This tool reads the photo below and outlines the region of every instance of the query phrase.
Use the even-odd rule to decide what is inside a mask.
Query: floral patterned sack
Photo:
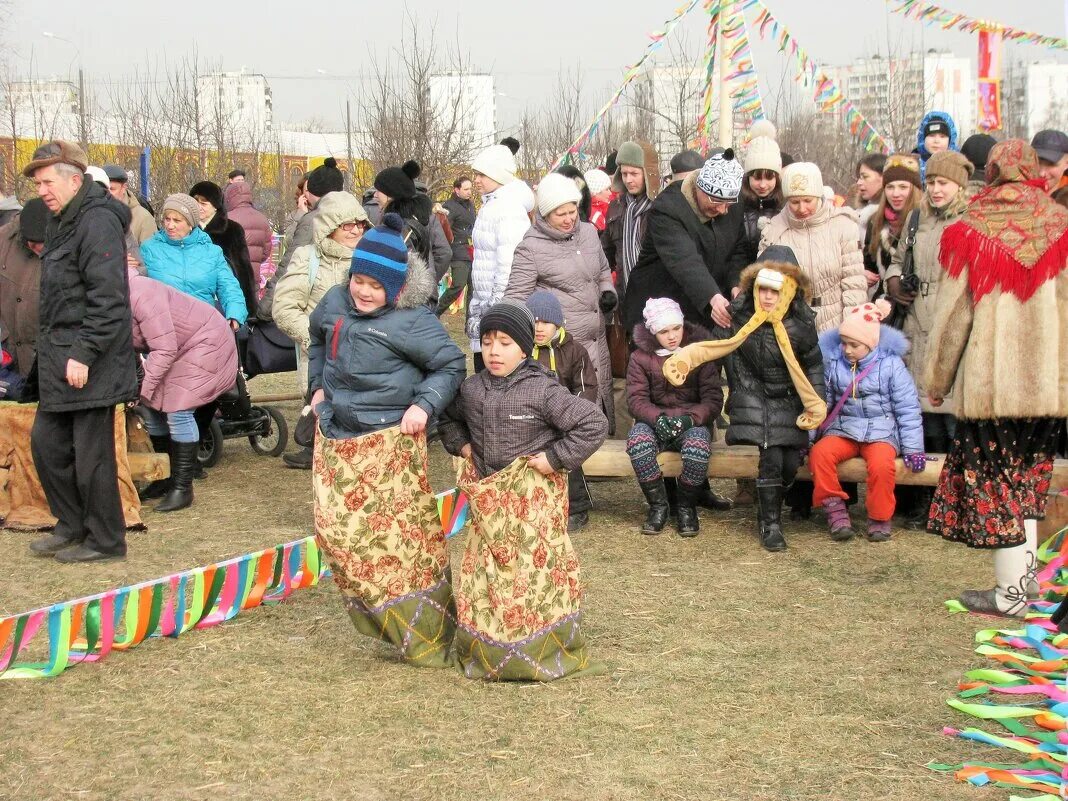
[[[465,460],[456,482],[469,501],[468,538],[457,594],[457,652],[466,677],[499,680],[553,680],[590,667],[590,659],[580,627],[582,590],[579,581],[579,563],[567,533],[567,478],[562,472],[543,477],[521,458],[499,472],[479,481],[473,463]]]
[[[357,631],[396,645],[405,659],[414,664],[439,667],[453,664],[449,651],[453,639],[455,611],[450,580],[446,542],[435,499],[427,478],[427,451],[425,434],[415,438],[401,434],[397,427],[355,438],[334,440],[317,433],[313,469],[316,535]]]

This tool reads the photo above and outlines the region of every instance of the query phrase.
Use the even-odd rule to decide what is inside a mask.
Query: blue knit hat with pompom
[[[383,218],[380,225],[364,234],[357,244],[352,257],[349,275],[365,275],[379,282],[385,288],[387,303],[393,304],[404,285],[407,277],[408,251],[402,235],[404,226],[403,219],[397,213],[386,213]]]

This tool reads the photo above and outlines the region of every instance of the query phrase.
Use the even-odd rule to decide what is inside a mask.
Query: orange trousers
[[[869,518],[875,521],[886,521],[892,519],[895,509],[896,449],[887,442],[860,443],[837,436],[824,436],[814,444],[809,455],[809,463],[814,482],[813,505],[818,507],[826,498],[837,497],[847,500],[848,496],[842,488],[837,473],[837,467],[841,462],[859,456],[865,460],[867,467],[867,486],[866,505]]]

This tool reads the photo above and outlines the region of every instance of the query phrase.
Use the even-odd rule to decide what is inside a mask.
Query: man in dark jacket
[[[743,213],[737,203],[744,171],[730,149],[708,159],[700,171],[691,174],[682,181],[671,183],[654,202],[650,211],[647,232],[623,302],[623,321],[628,331],[641,322],[645,302],[651,297],[670,297],[680,304],[686,321],[708,326],[710,313],[716,325],[730,325],[729,304],[747,261]]]
[[[455,301],[469,284],[472,260],[471,238],[476,216],[474,205],[472,201],[472,180],[466,176],[461,176],[453,183],[453,196],[442,205],[449,214],[449,221],[453,235],[452,246],[453,254],[449,268],[452,276],[452,284],[440,298],[436,313],[441,316]]]
[[[124,232],[130,221],[130,212],[97,183],[84,179],[87,157],[77,144],[56,140],[39,147],[22,174],[34,181],[38,193],[51,213],[42,254],[40,321],[37,357],[40,400],[31,435],[31,452],[51,511],[58,520],[52,536],[31,543],[32,552],[64,562],[83,562],[125,558],[126,549],[124,517],[119,495],[113,430],[116,405],[136,398],[138,391],[133,347]]]
[[[38,330],[38,317],[40,274],[40,255],[43,250],[49,211],[40,198],[31,198],[16,218],[0,229],[0,344],[14,359],[14,370],[23,377],[27,376],[34,362]]]

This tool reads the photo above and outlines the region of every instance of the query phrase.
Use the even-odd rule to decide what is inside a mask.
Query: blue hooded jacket
[[[949,129],[949,150],[955,151],[959,150],[959,132],[955,122],[948,112],[933,110],[925,115],[919,125],[917,132],[917,149],[921,158],[921,178],[924,177],[926,163],[932,154],[926,149],[924,130],[933,119],[939,119],[945,122]]]
[[[220,309],[224,317],[244,323],[247,316],[247,307],[240,284],[229,266],[221,249],[212,242],[208,234],[198,226],[182,239],[172,240],[162,229],[139,247],[149,277],[160,281]]]
[[[826,394],[829,410],[833,410],[842,394],[848,392],[855,377],[877,359],[878,363],[860,382],[853,397],[848,400],[824,433],[845,438],[862,443],[887,442],[894,446],[899,455],[924,452],[924,445],[921,409],[915,384],[902,359],[909,349],[908,339],[898,330],[883,324],[880,328],[880,340],[876,349],[857,364],[855,372],[842,352],[840,335],[837,329],[830,329],[819,336],[819,343],[823,354]]]

